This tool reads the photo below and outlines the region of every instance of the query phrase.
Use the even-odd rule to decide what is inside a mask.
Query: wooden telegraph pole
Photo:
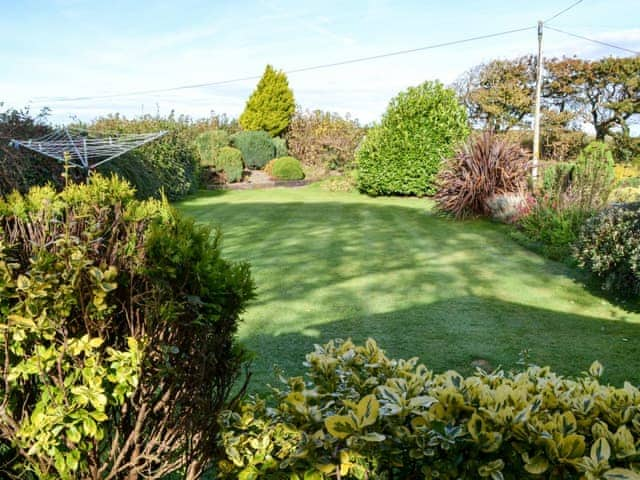
[[[538,50],[537,61],[536,84],[536,91],[534,117],[533,159],[532,177],[535,181],[538,175],[538,168],[540,157],[540,108],[541,98],[542,76],[542,50],[543,22],[538,20]]]

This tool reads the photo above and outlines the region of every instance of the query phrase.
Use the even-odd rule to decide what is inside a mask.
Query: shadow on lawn
[[[393,356],[406,357],[417,356],[436,372],[454,368],[466,373],[472,372],[471,361],[480,360],[514,369],[521,350],[530,349],[532,362],[551,365],[558,373],[576,375],[597,358],[605,365],[605,380],[619,384],[625,379],[640,383],[640,324],[630,323],[638,318],[617,309],[588,294],[578,282],[577,271],[560,263],[549,261],[515,243],[508,235],[508,228],[481,220],[457,222],[433,215],[423,203],[395,205],[392,200],[328,201],[324,197],[308,195],[309,202],[297,201],[297,193],[280,194],[272,201],[270,192],[227,201],[224,197],[211,202],[197,200],[180,205],[180,209],[202,222],[220,224],[224,233],[224,254],[227,258],[250,261],[258,289],[258,297],[249,310],[261,316],[250,321],[251,330],[243,334],[243,340],[256,354],[252,390],[263,391],[265,382],[273,382],[272,365],[277,362],[288,374],[301,374],[303,357],[316,344],[338,337],[362,340],[371,335]]]
[[[495,368],[499,365],[506,369],[522,369],[518,364],[520,351],[529,350],[529,362],[541,365],[549,365],[559,374],[574,376],[587,369],[594,360],[599,360],[605,367],[603,381],[621,385],[626,380],[636,384],[640,383],[640,325],[624,322],[601,320],[589,317],[530,307],[488,298],[465,296],[397,311],[363,317],[355,316],[324,324],[304,326],[303,332],[272,335],[256,332],[243,339],[243,343],[257,355],[252,370],[255,374],[250,387],[251,391],[264,392],[266,383],[274,384],[273,366],[277,365],[289,376],[302,374],[305,354],[313,350],[313,344],[322,344],[334,338],[350,338],[360,343],[368,337],[374,337],[391,358],[408,358],[416,356],[431,369],[437,372],[455,369],[466,375],[473,372],[472,361],[483,360]],[[576,341],[576,332],[590,337],[590,343]]]

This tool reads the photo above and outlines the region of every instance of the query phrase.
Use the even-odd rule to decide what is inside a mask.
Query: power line
[[[545,27],[549,29],[569,36],[577,38],[594,43],[609,47],[623,51],[625,51],[636,55],[640,55],[640,51],[630,49],[609,43],[594,39],[590,38],[580,35],[568,32],[563,30],[548,26]]]
[[[576,6],[584,1],[585,0],[578,0],[566,8],[558,12],[543,22],[545,24],[546,24],[563,14],[570,10]]]
[[[439,48],[477,41],[535,29],[535,26],[531,26],[484,35],[472,37],[415,48],[391,52],[377,55],[346,60],[342,61],[299,68],[285,71],[286,74],[291,74],[304,72],[363,62]],[[185,85],[161,89],[147,90],[90,96],[74,97],[46,97],[39,99],[38,103],[52,103],[76,101],[81,101],[153,94],[205,87],[212,87],[236,83],[244,81],[261,79],[261,75],[256,75],[219,81]]]

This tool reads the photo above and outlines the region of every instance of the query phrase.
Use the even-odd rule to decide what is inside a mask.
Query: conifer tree
[[[274,137],[281,133],[288,127],[295,109],[295,103],[292,91],[289,87],[285,72],[275,70],[271,65],[267,65],[265,71],[256,88],[248,100],[244,111],[239,118],[239,123],[244,130],[264,130]]]

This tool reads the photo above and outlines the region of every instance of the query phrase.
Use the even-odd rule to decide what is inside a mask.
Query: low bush
[[[356,149],[365,135],[365,129],[361,127],[357,120],[352,119],[348,116],[343,117],[335,113],[316,111],[299,111],[295,113],[287,133],[287,138],[291,155],[299,159],[306,166],[322,170],[325,175],[328,170],[341,170],[350,165],[354,162]]]
[[[530,213],[520,219],[519,225],[524,236],[537,245],[543,254],[555,260],[571,260],[572,244],[576,241],[585,222],[605,206],[614,184],[613,160],[607,146],[600,142],[592,142],[578,157],[574,163],[553,163],[542,173],[542,185],[535,205],[531,208]]]
[[[320,188],[327,191],[336,192],[357,192],[357,177],[358,173],[357,170],[348,170],[340,175],[331,176],[320,183]]]
[[[232,264],[220,258],[219,235],[181,216],[164,201],[136,201],[131,186],[116,177],[108,179],[95,174],[86,185],[70,185],[58,194],[51,187],[32,188],[27,195],[12,194],[0,204],[0,455],[6,456],[6,444],[15,449],[16,457],[2,469],[2,476],[48,479],[160,478],[180,469],[186,479],[197,479],[217,450],[218,412],[230,406],[231,390],[247,357],[235,339],[239,315],[254,292],[247,264]]]
[[[200,161],[200,165],[206,167],[216,167],[216,160],[220,149],[229,145],[229,134],[223,130],[208,130],[198,135],[195,140],[195,143],[198,150]]]
[[[273,160],[270,166],[270,170],[269,174],[274,178],[278,180],[300,180],[304,178],[304,174],[300,162],[296,159],[292,157],[281,157]]]
[[[628,297],[638,297],[640,293],[640,204],[636,203],[627,205],[610,207],[588,221],[582,230],[575,246],[574,254],[580,265],[592,273],[601,280],[604,289]]]
[[[230,183],[236,182],[242,179],[243,169],[242,152],[236,148],[225,146],[220,149],[217,155],[215,166],[216,172],[223,174],[225,180]]]
[[[489,199],[499,196],[515,194],[523,197],[526,190],[529,170],[529,159],[527,153],[518,145],[504,140],[487,131],[469,141],[450,159],[446,161],[437,178],[438,191],[434,197],[439,210],[454,215],[457,219],[472,215],[491,215],[491,209],[488,203]]]
[[[554,260],[566,260],[571,258],[572,246],[577,239],[581,229],[587,219],[591,217],[593,212],[569,206],[558,208],[544,199],[533,205],[528,214],[520,218],[518,225],[524,235],[540,253]]]
[[[273,137],[272,140],[274,147],[274,154],[276,158],[284,157],[288,155],[287,143],[285,139],[278,137]]]
[[[238,149],[242,152],[243,159],[247,168],[254,169],[262,169],[275,155],[275,147],[271,137],[267,132],[261,131],[243,131],[235,134],[230,137],[232,146]]]
[[[624,185],[631,180],[640,178],[640,166],[635,163],[619,163],[614,166],[614,172],[616,181],[618,185]]]
[[[446,88],[438,82],[426,82],[416,87],[411,87],[391,100],[380,123],[369,130],[356,155],[359,172],[359,189],[363,192],[372,195],[433,195],[437,192],[436,176],[440,170],[443,159],[450,158],[458,144],[466,138],[469,131],[465,109],[457,102],[455,92]]]
[[[415,359],[389,359],[372,339],[363,345],[337,340],[316,348],[306,356],[307,376],[287,379],[282,390],[275,389],[277,404],[272,406],[259,399],[246,400],[236,412],[228,411],[222,418],[222,441],[227,457],[218,463],[219,478],[248,479],[401,479],[405,480],[442,479],[454,480],[547,478],[562,480],[595,479],[638,479],[637,446],[640,435],[637,408],[640,390],[628,382],[621,389],[599,383],[602,366],[596,361],[582,377],[574,380],[561,377],[545,367],[530,366],[522,372],[483,372],[464,377],[453,370],[436,375]]]

